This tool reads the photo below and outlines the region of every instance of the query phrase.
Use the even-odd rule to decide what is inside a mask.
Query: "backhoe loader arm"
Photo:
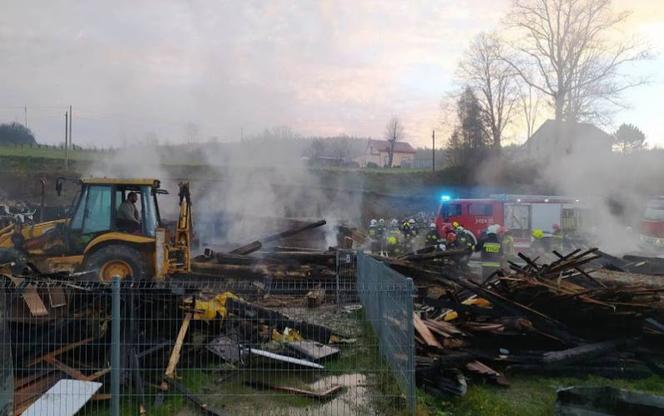
[[[176,260],[175,263],[172,263],[171,272],[189,272],[191,263],[190,256],[191,231],[192,227],[191,202],[190,191],[188,182],[181,182],[179,185],[179,216],[175,233],[174,245],[170,250]]]

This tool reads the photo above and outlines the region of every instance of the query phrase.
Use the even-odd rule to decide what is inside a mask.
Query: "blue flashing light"
[[[449,202],[451,200],[451,196],[449,195],[443,194],[445,195],[441,195],[441,202]]]

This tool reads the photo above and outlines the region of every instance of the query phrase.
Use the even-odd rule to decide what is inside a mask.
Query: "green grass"
[[[66,155],[65,150],[57,147],[39,146],[0,146],[0,156],[9,157],[26,157],[52,159],[64,159]],[[70,150],[69,154],[70,160],[93,160],[99,158],[102,153],[95,151],[90,151]]]
[[[641,380],[613,380],[592,376],[584,379],[574,378],[552,378],[521,375],[510,377],[511,386],[507,388],[493,385],[479,385],[475,384],[469,387],[468,392],[465,397],[444,400],[419,392],[418,415],[447,416],[502,416],[511,415],[534,416],[548,416],[553,414],[557,388],[573,386],[612,386],[631,390],[635,390],[664,395],[664,378],[656,376]]]

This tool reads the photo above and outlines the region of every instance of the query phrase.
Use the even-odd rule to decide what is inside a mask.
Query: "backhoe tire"
[[[109,245],[99,249],[91,254],[86,260],[84,270],[93,272],[91,280],[102,282],[111,282],[113,277],[117,276],[122,279],[143,280],[146,276],[146,268],[144,258],[140,251],[130,246],[118,245]]]

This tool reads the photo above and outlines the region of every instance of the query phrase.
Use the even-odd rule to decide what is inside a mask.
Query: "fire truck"
[[[664,250],[664,196],[651,199],[647,204],[646,208],[640,222],[640,245],[643,250],[660,252]]]
[[[554,225],[559,225],[565,234],[573,234],[579,230],[589,210],[583,206],[579,199],[567,197],[538,195],[511,195],[501,194],[479,199],[454,199],[448,196],[441,197],[441,204],[436,219],[436,226],[441,235],[445,226],[450,223],[457,222],[477,238],[491,225],[496,224],[500,225],[511,231],[517,247],[529,247],[531,240],[531,230],[540,229],[546,233],[552,233]]]

